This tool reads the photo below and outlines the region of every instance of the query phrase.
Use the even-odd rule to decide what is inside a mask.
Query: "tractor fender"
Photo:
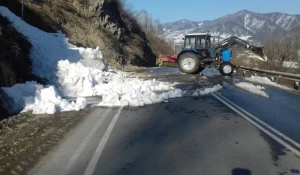
[[[177,59],[179,59],[179,58],[182,54],[187,52],[191,52],[195,54],[199,54],[199,52],[195,49],[184,49],[186,50],[182,50],[177,56]]]
[[[222,61],[226,63],[230,63],[232,54],[232,51],[230,50],[224,50],[220,52],[222,55]]]

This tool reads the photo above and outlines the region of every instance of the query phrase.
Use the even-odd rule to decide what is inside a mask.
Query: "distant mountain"
[[[292,15],[281,13],[268,13],[264,14],[252,12],[247,10],[243,10],[233,14],[228,15],[214,20],[197,22],[195,21],[190,21],[186,19],[174,22],[162,24],[165,32],[163,36],[166,39],[170,41],[181,42],[183,37],[187,33],[203,32],[204,31],[209,30],[212,35],[219,35],[222,37],[228,37],[234,35],[244,39],[255,41],[261,41],[268,36],[272,35],[272,37],[280,36],[292,30],[299,29],[300,27],[300,15]]]

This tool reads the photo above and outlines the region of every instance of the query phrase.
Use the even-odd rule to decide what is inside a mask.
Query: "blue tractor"
[[[179,67],[182,72],[190,74],[196,74],[202,71],[208,66],[212,66],[218,68],[221,74],[225,76],[231,76],[234,70],[234,65],[230,63],[232,52],[229,48],[237,44],[242,46],[252,51],[254,56],[259,59],[263,61],[268,60],[264,53],[262,47],[257,47],[248,43],[248,42],[241,39],[237,37],[233,36],[216,43],[215,45],[211,43],[212,36],[208,33],[196,33],[192,34],[187,34],[184,39],[184,47],[182,51],[178,54],[177,58]]]

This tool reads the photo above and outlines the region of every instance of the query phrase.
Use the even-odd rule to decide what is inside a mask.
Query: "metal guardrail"
[[[242,66],[238,66],[235,68],[237,68],[243,71],[248,71],[260,73],[264,73],[270,75],[271,75],[282,78],[289,80],[294,81],[294,88],[299,90],[300,80],[300,74],[295,74],[283,72],[280,72],[268,70],[259,69],[255,68],[251,68]],[[270,78],[272,79],[270,80],[275,81],[275,78],[273,77]],[[244,73],[245,75],[245,72]]]
[[[260,69],[252,68],[241,66],[237,66],[237,68],[238,68],[251,71],[257,72],[264,73],[272,75],[276,75],[277,76],[290,78],[299,79],[300,81],[300,74],[295,74],[283,72],[272,71],[268,70],[264,70]]]

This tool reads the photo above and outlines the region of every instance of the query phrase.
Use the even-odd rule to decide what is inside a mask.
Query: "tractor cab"
[[[190,33],[192,34],[187,34],[184,39],[184,49],[197,49],[195,50],[209,49],[211,47],[211,43],[210,38],[211,38],[210,34],[206,33]]]

